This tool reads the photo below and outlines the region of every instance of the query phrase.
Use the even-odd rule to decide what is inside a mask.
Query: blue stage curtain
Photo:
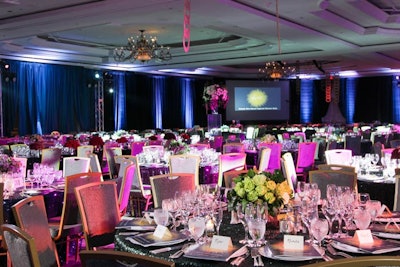
[[[193,89],[192,79],[185,78],[181,78],[181,87],[183,92],[182,95],[182,116],[183,120],[185,123],[185,128],[189,128],[193,127],[193,95],[194,87]]]
[[[3,102],[8,104],[3,106],[3,112],[7,118],[4,127],[9,136],[14,128],[18,128],[18,135],[35,134],[48,134],[54,130],[66,133],[85,131],[94,129],[94,90],[87,87],[87,80],[90,75],[90,71],[83,68],[77,67],[24,62],[13,62],[10,64],[17,74],[15,84],[6,86]]]
[[[312,122],[313,109],[314,93],[314,84],[312,80],[304,79],[301,82],[300,89],[301,87],[300,94],[300,122],[303,123],[308,123]]]
[[[125,73],[121,72],[113,72],[113,76],[114,78],[113,82],[114,96],[114,128],[115,130],[119,130],[126,129],[126,92]]]
[[[158,76],[154,76],[153,79],[153,94],[154,108],[153,106],[154,124],[155,128],[163,129],[163,109],[164,105],[163,101],[165,92],[165,77]]]

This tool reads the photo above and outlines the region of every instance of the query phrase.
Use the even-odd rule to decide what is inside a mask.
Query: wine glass
[[[176,217],[179,208],[177,199],[170,198],[168,199],[163,199],[162,202],[162,208],[163,210],[167,210],[171,215],[173,227],[174,231],[176,228]]]
[[[169,214],[168,210],[162,209],[155,209],[154,212],[154,219],[157,225],[167,226],[169,222]]]
[[[214,211],[214,218],[216,227],[217,235],[219,235],[220,231],[220,227],[222,222],[223,216],[223,210],[221,206],[221,203],[220,203],[216,211]]]
[[[240,240],[239,243],[243,244],[247,244],[248,242],[248,226],[245,219],[245,211],[244,213],[242,205],[240,202],[236,207],[237,216],[239,220],[242,224],[244,228],[245,232],[245,234],[244,239]]]
[[[371,216],[370,212],[366,209],[362,208],[358,208],[354,210],[354,220],[356,225],[358,229],[363,230],[369,229],[367,228],[369,227],[371,220]]]
[[[312,235],[316,240],[318,242],[318,246],[321,247],[322,240],[323,240],[328,233],[329,231],[329,224],[327,219],[321,218],[317,218],[311,221],[311,229]]]
[[[380,201],[378,200],[368,200],[366,203],[366,207],[370,213],[371,215],[371,221],[374,221],[378,215],[379,212],[382,206]]]
[[[200,238],[204,233],[206,225],[206,222],[204,217],[193,217],[189,219],[188,224],[189,230],[193,239],[194,239],[196,243],[198,243]]]
[[[250,218],[248,222],[249,232],[253,242],[250,246],[253,247],[259,247],[261,244],[265,234],[266,228],[266,224],[265,220],[258,218]]]
[[[333,222],[336,217],[336,212],[335,207],[332,202],[330,202],[325,199],[321,201],[323,202],[322,203],[321,210],[323,214],[327,220],[329,225],[330,232],[329,236],[332,236],[332,226]]]

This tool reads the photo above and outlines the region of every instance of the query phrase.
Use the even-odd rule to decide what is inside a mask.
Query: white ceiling
[[[98,69],[123,69],[139,72],[159,72],[193,73],[228,78],[257,78],[258,69],[264,65],[266,61],[281,61],[300,66],[300,72],[307,74],[335,74],[341,71],[356,71],[361,75],[384,75],[400,72],[400,0],[394,0],[195,0],[191,0],[190,35],[190,50],[185,54],[182,43],[184,11],[184,0],[101,0],[97,1],[71,0],[66,1],[44,0],[0,0],[0,58],[79,65]],[[114,48],[126,45],[128,37],[138,35],[140,29],[145,29],[148,35],[155,35],[160,43],[171,47],[173,58],[166,62],[158,62],[117,64],[112,57]]]

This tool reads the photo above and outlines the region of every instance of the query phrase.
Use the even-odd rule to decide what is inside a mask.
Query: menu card
[[[208,243],[198,246],[194,246],[193,249],[189,249],[185,252],[184,256],[188,258],[200,259],[204,259],[214,261],[223,261],[225,262],[229,260],[234,253],[240,249],[242,249],[235,245],[234,245],[230,247],[226,250],[217,249],[213,249],[210,245],[210,243]],[[246,253],[247,249],[244,249],[243,252]]]
[[[381,254],[395,251],[399,251],[400,249],[399,243],[394,241],[381,239],[375,237],[373,238],[374,242],[372,243],[364,243],[360,244],[357,240],[352,237],[347,238],[343,238],[333,239],[333,240],[336,245],[336,247],[340,247],[349,252],[359,253],[372,254]]]

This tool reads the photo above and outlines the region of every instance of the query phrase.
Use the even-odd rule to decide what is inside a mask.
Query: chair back
[[[352,150],[346,149],[333,149],[329,150],[326,150],[325,153],[326,164],[330,164],[329,165],[333,164],[346,165],[350,165],[352,158]]]
[[[322,137],[314,137],[313,139],[312,137],[312,142],[316,142],[317,144],[317,146],[315,154],[315,160],[322,161],[324,160],[324,154],[327,147],[327,143],[326,138]]]
[[[54,236],[54,240],[58,240],[63,237],[64,227],[69,225],[70,226],[77,225],[81,224],[81,221],[77,201],[75,193],[75,188],[87,184],[95,182],[102,182],[102,174],[98,172],[87,172],[85,173],[79,173],[75,174],[65,177],[64,197],[62,210],[59,227],[58,228],[58,233]]]
[[[260,155],[260,159],[258,167],[259,172],[260,171],[267,171],[271,153],[271,149],[267,147],[263,147],[261,150]]]
[[[233,179],[237,177],[242,174],[245,174],[249,171],[246,169],[244,170],[235,170],[227,171],[223,173],[224,180],[224,184],[221,186],[223,186],[228,189],[231,189],[235,187]]]
[[[146,145],[148,146],[143,146],[143,152],[146,153],[157,153],[162,154],[164,151],[164,146],[162,145]]]
[[[118,193],[118,201],[120,214],[121,216],[125,214],[129,203],[129,199],[133,181],[137,179],[136,174],[137,173],[135,164],[133,161],[129,161],[129,165],[125,168],[125,172],[123,177],[121,183]]]
[[[282,144],[280,143],[261,143],[259,147],[261,150],[261,147],[267,147],[271,149],[270,159],[269,160],[267,172],[273,172],[276,170],[281,170],[281,162]]]
[[[36,249],[38,253],[40,264],[40,266],[45,267],[60,266],[57,250],[54,242],[51,237],[43,195],[39,195],[33,196],[21,200],[12,206],[14,217],[18,226],[30,235],[35,241]]]
[[[332,164],[319,164],[317,167],[317,169],[322,170],[327,170],[342,171],[351,172],[355,172],[355,167],[346,165]]]
[[[104,147],[105,151],[106,159],[108,167],[110,178],[111,179],[115,179],[117,176],[118,175],[117,168],[115,161],[115,156],[119,156],[122,155],[122,149],[119,147]]]
[[[234,170],[240,170],[247,169],[246,164],[246,153],[226,153],[228,154],[223,154],[219,155],[219,159],[218,180],[218,186],[222,186],[223,177],[223,173],[227,171]]]
[[[115,228],[120,221],[120,216],[118,204],[118,199],[115,182],[111,181],[106,181],[102,182],[96,182],[83,185],[75,188],[75,192],[82,221],[83,231],[86,243],[86,249],[91,250],[95,248],[109,245],[114,243]]]
[[[359,135],[346,135],[345,138],[345,149],[348,149],[352,151],[352,155],[361,155],[361,136]]]
[[[18,154],[18,152],[19,152],[23,149],[29,149],[29,146],[23,143],[19,143],[15,144],[11,144],[9,145],[11,152],[11,154],[15,154],[14,153]]]
[[[41,150],[41,164],[46,165],[53,168],[55,170],[59,170],[60,168],[61,154],[62,150],[59,148],[47,148]]]
[[[212,145],[211,147],[215,149],[217,152],[221,152],[222,150],[223,143],[224,141],[224,137],[221,135],[216,135],[218,136],[214,136],[214,141],[213,139]]]
[[[96,251],[93,250],[89,251],[82,251],[80,254],[80,259],[83,267],[93,267],[104,266],[111,267],[134,266],[141,266],[164,267],[174,267],[175,263],[171,261],[156,258],[144,255],[135,254],[130,252],[117,251],[105,250],[100,250]],[[124,264],[120,265],[122,261]]]
[[[84,173],[89,172],[90,166],[90,160],[89,158],[77,157],[67,157],[63,158],[63,177],[66,177],[75,174],[80,173]]]
[[[200,156],[198,155],[186,154],[182,155],[171,155],[169,158],[169,172],[172,173],[190,173],[194,174],[195,178],[195,186],[199,185],[199,176],[200,160]]]
[[[77,156],[80,157],[89,157],[89,155],[93,153],[94,149],[94,146],[92,145],[81,145],[77,147]]]
[[[309,179],[310,183],[314,183],[318,184],[318,188],[320,189],[321,195],[321,199],[326,198],[326,188],[328,184],[334,184],[338,186],[348,186],[356,193],[358,192],[357,187],[357,174],[354,172],[339,171],[331,170],[314,170],[309,172]]]
[[[303,132],[295,132],[294,135],[295,137],[299,138],[299,142],[302,143],[300,142],[305,142],[307,141],[306,134]]]
[[[134,156],[135,156],[143,152],[143,148],[146,144],[146,142],[144,141],[138,141],[136,142],[132,142],[131,145],[131,155]]]
[[[227,143],[223,145],[223,149],[222,153],[224,154],[229,153],[243,153],[245,152],[245,148],[243,143],[237,142],[230,142],[232,143]]]
[[[94,153],[90,154],[88,156],[90,160],[90,171],[93,172],[97,172],[102,173],[102,169],[100,163],[98,155]]]
[[[141,175],[140,168],[137,157],[133,156],[133,161],[135,165],[135,178],[132,183],[131,196],[130,194],[132,209],[133,213],[137,216],[141,217],[142,211],[147,211],[152,203],[152,195],[151,188],[150,184],[145,185],[143,182]],[[143,210],[142,208],[143,205]]]
[[[171,174],[166,174],[154,176],[150,176],[150,181],[153,195],[154,203],[154,209],[162,206],[162,200],[170,198],[174,198],[176,192],[191,191],[195,190],[195,181],[194,174],[190,173],[169,173]]]
[[[1,229],[3,234],[4,240],[8,249],[8,253],[10,256],[12,266],[19,267],[19,266],[34,267],[41,267],[41,266],[34,238],[29,234],[16,225],[8,224],[2,224]]]
[[[314,168],[315,158],[315,152],[317,147],[317,143],[315,142],[303,142],[298,144],[298,154],[296,162],[296,173],[303,173],[310,170]]]
[[[282,169],[284,176],[288,182],[289,185],[293,192],[295,192],[295,189],[297,185],[297,175],[293,158],[292,154],[289,152],[288,152],[283,155],[282,156]]]
[[[396,168],[395,171],[395,191],[394,198],[393,211],[400,211],[400,168]]]
[[[117,155],[119,156],[115,156],[114,159],[116,166],[118,170],[118,174],[117,178],[123,178],[125,174],[126,167],[134,161],[134,156],[130,155]],[[119,164],[119,168],[118,166]],[[118,189],[117,190],[118,192]]]
[[[18,161],[20,164],[19,170],[23,178],[24,176],[24,179],[27,175],[27,158],[23,157],[14,157],[14,160]]]

